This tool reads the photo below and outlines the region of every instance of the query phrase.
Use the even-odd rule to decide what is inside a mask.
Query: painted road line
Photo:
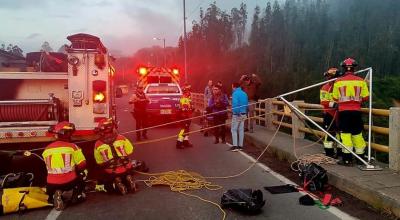
[[[269,168],[269,167],[261,163],[257,163],[258,166],[262,169],[269,173],[282,182],[286,184],[290,184],[293,185],[298,186],[297,184],[285,177],[278,173],[277,173]],[[343,220],[354,220],[358,218],[356,218],[342,211],[335,207],[331,206],[325,211],[327,211],[334,215]],[[248,159],[252,162],[256,162],[256,160],[254,158],[242,151],[239,151],[239,153]],[[305,195],[308,193],[302,192],[300,191],[299,193]],[[228,143],[225,144],[231,147],[232,145]]]
[[[45,220],[56,220],[62,212],[63,211],[57,211],[56,209],[52,209],[48,215]]]

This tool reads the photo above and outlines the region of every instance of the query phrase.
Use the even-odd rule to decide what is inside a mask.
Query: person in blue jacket
[[[225,143],[225,125],[227,117],[227,108],[229,104],[229,101],[227,95],[222,92],[222,87],[218,85],[214,85],[212,91],[212,95],[210,99],[209,98],[208,107],[210,108],[210,112],[215,113],[211,115],[213,116],[213,122],[214,126],[218,126],[214,128],[215,141],[214,144],[218,144],[219,142],[220,137],[221,139],[221,143]]]
[[[232,140],[232,144],[233,146],[229,149],[232,151],[238,151],[243,149],[244,129],[244,121],[245,121],[247,117],[248,105],[248,97],[246,93],[240,88],[240,84],[238,83],[233,83],[232,86],[232,122],[231,126]]]

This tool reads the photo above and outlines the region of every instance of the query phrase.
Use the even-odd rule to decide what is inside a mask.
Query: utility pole
[[[164,67],[166,67],[166,49],[165,51],[166,47],[166,40],[165,38],[153,37],[153,40],[162,40],[163,42],[163,49],[164,63]]]
[[[166,64],[167,61],[166,60],[166,51],[165,38],[163,38],[163,48],[164,62],[164,67],[168,66]]]
[[[184,65],[185,79],[185,83],[189,82],[188,81],[187,72],[187,56],[186,43],[187,39],[186,28],[186,21],[185,0],[183,0],[183,11],[184,27]]]

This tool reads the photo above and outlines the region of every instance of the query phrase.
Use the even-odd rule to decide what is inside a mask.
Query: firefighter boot
[[[114,181],[114,186],[117,191],[118,189],[118,192],[122,195],[126,195],[128,190],[127,191],[127,187],[123,184],[121,179],[120,177],[116,177]]]
[[[193,145],[188,141],[190,140],[184,140],[183,142],[183,146],[186,147],[193,147]]]
[[[332,148],[324,148],[325,152],[325,155],[328,157],[334,158],[334,149]]]
[[[182,141],[177,140],[176,144],[176,148],[179,149],[183,149],[184,148],[183,143]]]
[[[356,159],[356,164],[359,165],[363,165],[364,163],[360,160],[358,158],[354,158]],[[356,154],[363,159],[365,158],[365,154],[364,153],[362,154]]]
[[[129,191],[129,192],[133,193],[137,191],[137,187],[135,182],[132,176],[131,175],[127,175],[126,178],[127,183]]]
[[[343,153],[342,158],[342,160],[337,163],[340,165],[347,166],[351,167],[349,166],[353,166],[352,159],[353,161],[352,154],[350,153]]]
[[[335,159],[338,159],[343,156],[343,152],[342,152],[341,148],[337,148],[336,154],[335,155]]]
[[[78,203],[82,202],[86,199],[86,195],[83,191],[79,186],[76,186],[73,190],[72,198],[71,199],[71,203]]]
[[[62,196],[62,191],[60,190],[56,190],[53,196],[53,200],[54,208],[58,211],[62,211],[65,207],[65,206]]]

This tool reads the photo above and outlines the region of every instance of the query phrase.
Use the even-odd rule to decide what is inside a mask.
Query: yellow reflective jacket
[[[73,180],[77,177],[76,173],[76,169],[81,170],[85,168],[86,164],[86,160],[83,154],[81,149],[76,145],[72,143],[61,141],[57,141],[48,145],[43,152],[42,155],[46,165],[48,174],[47,179],[48,183],[60,184],[69,182]]]
[[[105,163],[114,158],[113,153],[111,148],[112,146],[114,151],[116,153],[118,157],[125,157],[131,155],[133,152],[134,148],[132,144],[128,139],[121,135],[118,135],[111,147],[108,143],[107,144],[100,140],[96,141],[95,146],[94,152],[94,156],[96,161],[96,163],[100,165]]]
[[[336,80],[333,87],[333,91],[332,95],[333,99],[337,102],[339,107],[339,111],[344,111],[349,110],[358,111],[361,109],[361,105],[363,101],[367,101],[369,96],[369,92],[367,84],[363,79],[349,72],[342,77]]]
[[[181,111],[192,111],[193,108],[192,105],[191,97],[189,96],[187,96],[183,95],[180,99],[180,107]]]

